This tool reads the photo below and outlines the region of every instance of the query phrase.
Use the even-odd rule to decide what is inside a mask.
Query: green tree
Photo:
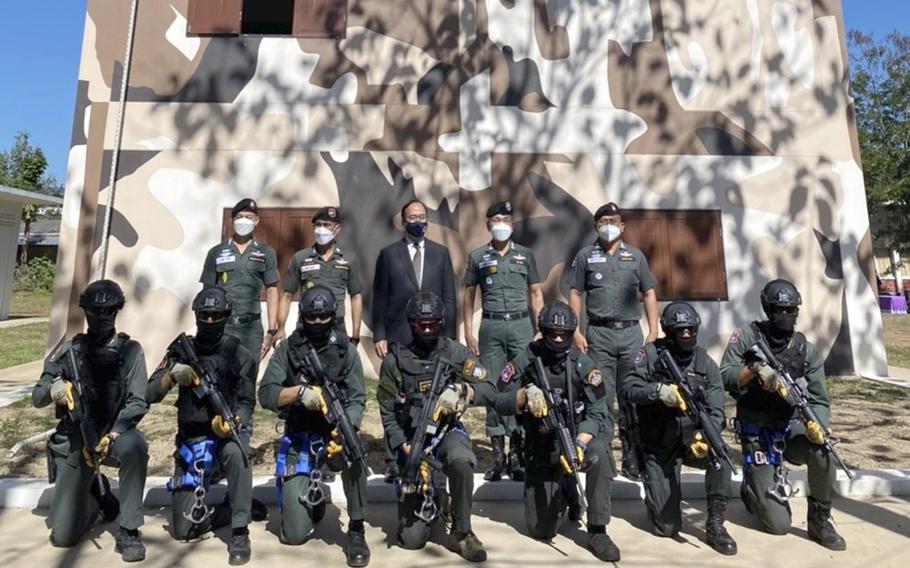
[[[44,176],[48,164],[43,151],[30,143],[30,135],[25,131],[21,131],[16,134],[12,147],[7,152],[0,152],[0,184],[21,189],[46,193],[52,193],[54,188],[48,187],[44,184],[53,179]],[[28,259],[28,242],[30,235],[31,224],[38,217],[38,209],[35,205],[27,204],[22,208],[22,214],[24,241],[19,260],[19,266],[26,266]]]
[[[910,198],[910,37],[895,31],[880,39],[853,29],[848,34],[851,71],[851,94],[855,102],[856,118],[869,211],[874,220],[873,235],[878,243],[889,248],[905,248],[910,242],[910,217],[906,213]]]

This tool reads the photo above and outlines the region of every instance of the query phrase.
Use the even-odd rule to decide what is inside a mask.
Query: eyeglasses
[[[327,315],[319,315],[307,316],[303,318],[303,321],[308,324],[320,324],[329,323],[332,319],[331,315],[325,314]]]
[[[424,215],[409,215],[404,218],[408,222],[425,222],[429,219],[428,218],[426,214],[422,214]]]
[[[797,306],[783,306],[776,309],[781,313],[792,315],[798,315],[799,309]]]
[[[196,318],[198,322],[209,323],[218,323],[226,319],[229,313],[226,312],[201,312],[197,314]]]

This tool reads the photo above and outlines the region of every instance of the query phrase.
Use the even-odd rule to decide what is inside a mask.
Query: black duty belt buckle
[[[502,319],[505,321],[510,321],[512,318],[512,314],[510,313],[506,313],[502,315]]]

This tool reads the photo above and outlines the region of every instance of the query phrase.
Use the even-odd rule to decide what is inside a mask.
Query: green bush
[[[55,270],[55,263],[44,257],[35,257],[28,262],[26,266],[20,266],[17,272],[14,287],[14,291],[44,291],[49,292],[53,290],[53,285]]]

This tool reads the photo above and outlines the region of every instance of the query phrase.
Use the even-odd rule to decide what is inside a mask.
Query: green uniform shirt
[[[332,255],[327,262],[323,260],[315,248],[297,251],[290,261],[284,284],[284,291],[291,293],[299,292],[316,284],[321,284],[331,289],[336,301],[336,319],[343,319],[345,315],[345,291],[352,296],[362,292],[362,288],[359,265],[353,257],[346,257],[341,248],[335,245]]]
[[[757,380],[752,380],[741,389],[738,384],[738,377],[742,367],[746,364],[749,352],[756,340],[756,333],[751,325],[745,325],[733,331],[723,355],[720,368],[725,388],[737,401],[737,415],[740,419],[757,426],[770,426],[776,424],[771,416],[762,411],[761,405],[751,405],[749,400],[761,400],[763,396],[780,398],[776,393],[755,392],[750,398],[743,396],[749,391],[755,389],[762,390]],[[807,382],[807,395],[810,405],[817,414],[824,428],[828,427],[830,416],[830,401],[828,395],[822,358],[814,345],[806,341],[803,375]],[[794,380],[801,377],[793,376]]]
[[[506,252],[501,257],[491,243],[475,250],[468,256],[463,283],[467,286],[480,286],[481,292],[482,308],[484,312],[518,312],[528,310],[528,297],[527,290],[530,285],[540,283],[540,278],[533,252],[528,248],[511,241]]]
[[[655,287],[656,279],[650,269],[646,258],[640,250],[621,241],[614,255],[605,252],[599,240],[592,245],[582,248],[576,255],[573,261],[569,278],[569,285],[573,288],[586,293],[586,312],[590,319],[606,319],[628,321],[639,321],[641,314],[639,292],[643,293]]]
[[[345,409],[353,425],[359,429],[362,422],[366,399],[366,393],[362,367],[356,348],[341,338],[333,331],[326,345],[317,349],[327,373],[331,372],[331,366],[327,365],[321,353],[338,342],[343,341],[346,349],[337,379],[347,388],[347,402]],[[275,412],[279,412],[295,408],[304,409],[297,403],[278,409],[278,398],[283,388],[295,386],[300,384],[292,365],[289,350],[291,342],[290,338],[279,344],[269,362],[259,385],[258,398],[262,407]],[[300,334],[298,330],[293,334]]]
[[[119,384],[119,410],[109,431],[120,434],[130,428],[134,428],[149,409],[145,398],[147,375],[143,351],[139,343],[129,339],[121,352],[122,362],[117,371],[116,379]],[[53,351],[45,361],[43,371],[32,393],[32,402],[37,409],[46,406],[53,402],[50,396],[50,386],[52,381],[63,372],[63,359],[71,346],[71,341],[66,341]],[[99,429],[105,426],[99,424]],[[57,415],[63,415],[62,411]],[[102,431],[100,435],[107,433]]]
[[[208,250],[200,280],[203,285],[218,286],[225,290],[233,308],[232,316],[249,315],[259,315],[261,311],[259,298],[262,285],[269,286],[279,282],[276,253],[272,247],[253,239],[241,255],[232,238]]]
[[[571,375],[575,391],[575,401],[584,405],[583,414],[576,416],[576,433],[586,433],[596,437],[604,433],[608,438],[612,433],[612,422],[609,405],[612,400],[612,392],[608,398],[604,378],[591,358],[573,348],[568,355],[572,363]],[[519,413],[516,396],[516,391],[527,383],[533,382],[527,374],[536,355],[534,351],[536,344],[532,343],[520,354],[506,365],[499,377],[497,387],[500,394],[496,397],[495,406],[498,413],[506,415],[514,415]],[[538,435],[535,431],[528,430],[527,435],[529,439]]]
[[[385,434],[392,449],[397,448],[408,441],[403,427],[395,410],[396,399],[405,400],[404,382],[394,346],[382,361],[377,392],[380,414]],[[465,346],[448,337],[440,337],[436,351],[425,358],[413,355],[414,362],[422,368],[426,375],[432,378],[439,352],[451,362],[455,381],[478,385],[487,380],[486,371]],[[479,392],[472,404],[476,406],[486,404],[482,396]],[[408,350],[407,346],[400,346],[400,350]]]

